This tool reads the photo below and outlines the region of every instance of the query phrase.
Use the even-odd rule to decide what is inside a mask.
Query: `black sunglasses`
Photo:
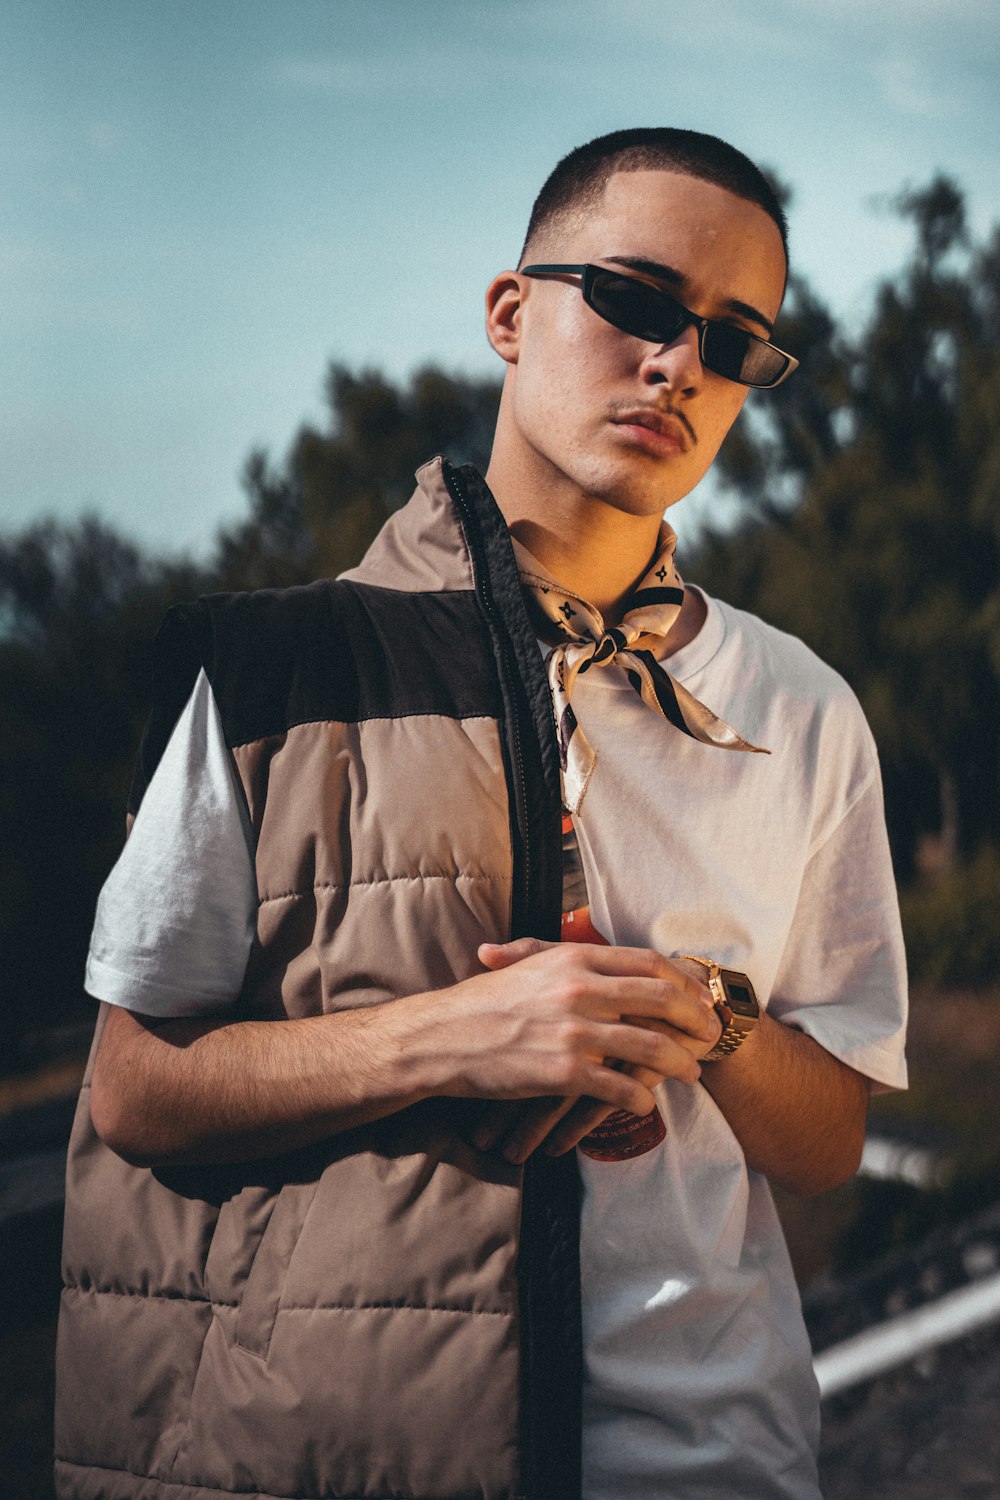
[[[549,264],[522,267],[521,274],[531,277],[574,275],[581,276],[581,291],[586,304],[602,318],[623,332],[657,344],[670,344],[690,325],[698,329],[700,360],[707,370],[744,385],[757,388],[774,388],[797,368],[799,361],[768,341],[726,322],[701,318],[663,291],[642,279],[590,264],[575,265]]]

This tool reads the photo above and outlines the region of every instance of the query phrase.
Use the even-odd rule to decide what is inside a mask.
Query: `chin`
[[[695,475],[680,458],[670,461],[630,451],[627,461],[595,466],[589,475],[580,475],[584,491],[619,511],[637,517],[659,516],[687,495],[704,475],[701,467]]]
[[[592,503],[600,503],[620,513],[638,518],[659,517],[693,488],[702,475],[679,474],[677,465],[632,449],[600,453],[581,441],[569,451],[560,453],[541,443],[532,444],[540,478],[544,487],[546,472],[554,493],[574,492]]]
[[[689,487],[681,488],[675,483],[670,483],[661,477],[660,482],[655,484],[630,484],[621,480],[590,488],[589,492],[593,498],[622,513],[637,517],[661,516],[687,493]]]

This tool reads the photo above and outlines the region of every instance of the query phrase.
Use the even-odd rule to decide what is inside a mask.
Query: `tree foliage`
[[[734,534],[709,536],[697,565],[698,575],[719,592],[799,635],[843,672],[861,696],[881,749],[897,866],[907,878],[919,861],[969,859],[983,843],[1000,844],[1000,423],[1000,236],[983,247],[969,246],[961,193],[947,178],[938,178],[926,188],[902,194],[896,205],[915,228],[914,256],[899,277],[880,287],[870,319],[855,339],[836,335],[824,308],[799,284],[792,289],[790,316],[776,336],[805,351],[802,373],[777,392],[772,407],[743,423],[729,482],[758,489],[755,518]]]
[[[845,335],[807,283],[794,277],[775,338],[801,355],[802,369],[784,388],[752,400],[719,457],[723,475],[745,499],[747,520],[735,533],[708,535],[685,569],[717,593],[798,634],[843,672],[862,697],[882,753],[893,848],[904,880],[934,856],[960,871],[947,889],[963,890],[962,861],[974,872],[993,867],[977,850],[1000,847],[1000,235],[982,245],[970,244],[960,190],[945,177],[900,195],[896,207],[914,227],[913,255],[901,273],[879,289],[865,328]],[[67,1016],[80,1004],[83,962],[97,891],[121,844],[123,804],[146,701],[145,654],[160,614],[171,601],[207,590],[282,586],[352,566],[385,519],[410,493],[415,468],[438,452],[486,468],[500,385],[424,369],[401,385],[372,370],[355,374],[335,363],[328,374],[326,428],[303,427],[283,461],[253,452],[245,469],[247,518],[220,533],[213,556],[202,566],[148,557],[92,517],[72,526],[41,524],[0,542],[0,874],[6,1062],[16,1060],[20,1032]]]
[[[3,1022],[0,1060],[15,1061],[23,1032],[72,1018],[80,996],[83,960],[97,892],[124,839],[124,804],[132,762],[146,709],[144,652],[161,612],[170,601],[202,591],[207,576],[192,566],[152,562],[93,517],[72,526],[37,525],[0,545],[0,727],[0,937]]]
[[[225,587],[242,588],[281,585],[340,573],[357,561],[390,512],[403,504],[413,490],[415,469],[439,453],[486,468],[501,388],[497,382],[450,376],[430,366],[415,373],[407,387],[397,387],[375,370],[354,375],[342,365],[333,363],[326,378],[330,423],[325,431],[302,427],[283,466],[277,470],[261,450],[252,454],[243,475],[251,506],[248,520],[219,538],[218,573]]]
[[[3,1015],[0,1070],[16,1063],[24,1033],[83,1013],[82,970],[98,890],[123,843],[125,803],[133,760],[147,708],[146,653],[160,617],[171,602],[211,590],[282,586],[341,571],[356,562],[389,513],[409,496],[415,467],[439,452],[486,467],[500,386],[424,369],[401,388],[371,370],[356,376],[335,364],[328,376],[329,423],[325,432],[303,426],[283,464],[274,464],[263,451],[250,454],[244,476],[249,512],[245,521],[220,533],[213,557],[203,566],[149,558],[92,516],[71,527],[46,522],[0,542],[0,866]]]

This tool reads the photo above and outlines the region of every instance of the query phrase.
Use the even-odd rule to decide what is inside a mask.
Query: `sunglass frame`
[[[724,378],[754,389],[774,389],[798,368],[799,361],[773,343],[734,325],[697,315],[660,287],[651,278],[589,263],[581,264],[541,264],[522,267],[519,273],[531,277],[541,277],[569,275],[580,276],[583,300],[602,319],[622,331],[650,342],[670,343],[688,326],[697,327],[699,337],[699,353],[704,366]],[[604,277],[643,284],[672,309],[677,309],[677,323],[673,331],[666,330],[663,339],[648,338],[644,332],[617,320],[594,301],[595,280]],[[740,335],[747,340],[749,346],[757,346],[779,356],[785,363],[775,378],[766,381],[748,380],[716,368],[712,362],[711,351],[706,359],[706,338],[714,328],[724,332],[729,336]]]

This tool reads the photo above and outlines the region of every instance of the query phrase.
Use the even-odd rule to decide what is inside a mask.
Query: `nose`
[[[677,395],[693,395],[700,389],[704,379],[704,368],[701,361],[698,328],[690,324],[670,343],[662,345],[648,345],[640,367],[643,378],[652,384],[665,384]]]

